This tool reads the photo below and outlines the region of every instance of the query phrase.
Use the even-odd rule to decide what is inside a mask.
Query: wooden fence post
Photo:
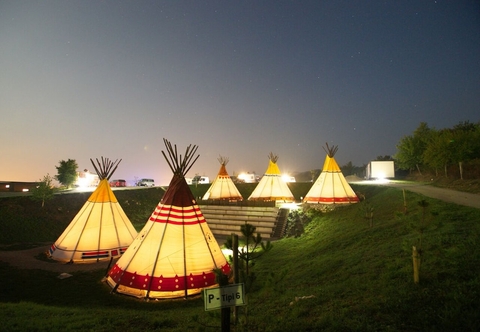
[[[417,246],[413,246],[412,249],[413,266],[414,278],[414,283],[418,284],[419,282],[419,273],[421,261],[421,256],[416,247]]]

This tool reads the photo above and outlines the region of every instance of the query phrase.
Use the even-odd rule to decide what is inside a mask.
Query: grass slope
[[[278,271],[286,270],[285,277],[277,281],[273,275],[273,283],[279,290],[268,293],[264,287],[261,295],[264,305],[261,310],[268,313],[262,321],[266,326],[275,325],[285,331],[293,330],[308,331],[320,330],[325,331],[474,331],[480,326],[479,311],[480,267],[479,236],[480,232],[479,211],[427,199],[429,204],[423,237],[423,256],[419,286],[413,283],[412,245],[418,246],[422,212],[417,203],[423,197],[407,192],[408,214],[403,214],[403,197],[401,191],[387,188],[357,187],[374,206],[374,225],[371,229],[364,217],[362,204],[351,206],[318,217],[309,224],[303,236],[277,242],[271,252],[257,264],[258,279],[265,279],[273,270],[278,275],[284,275]],[[294,298],[309,295],[316,297],[295,302]]]
[[[310,212],[314,217],[300,237],[282,239],[274,243],[273,249],[256,262],[254,269],[257,277],[253,290],[248,295],[248,305],[240,309],[239,323],[234,330],[243,331],[476,331],[480,323],[480,252],[479,247],[480,211],[432,200],[410,192],[406,193],[408,214],[404,214],[403,191],[385,187],[353,186],[374,209],[373,228],[365,218],[365,202],[341,208],[323,214]],[[145,302],[124,296],[110,294],[110,290],[101,280],[106,271],[79,272],[67,279],[59,280],[56,273],[37,270],[20,270],[0,262],[0,331],[15,331],[89,330],[96,331],[218,331],[220,327],[220,311],[204,312],[202,298]],[[413,284],[412,257],[412,245],[418,246],[423,212],[417,202],[424,198],[429,204],[424,222],[422,241],[423,256],[419,284]],[[0,211],[2,232],[23,226],[8,223],[30,222],[16,220],[12,212],[4,219],[5,208]],[[122,205],[127,214],[135,212],[136,201],[147,202],[146,198],[128,198],[132,211]],[[151,206],[143,208],[147,203],[140,203],[138,216],[149,215],[159,199]],[[12,238],[16,233],[9,232],[9,243],[18,243],[24,240]],[[9,201],[9,205],[20,211],[22,204]]]

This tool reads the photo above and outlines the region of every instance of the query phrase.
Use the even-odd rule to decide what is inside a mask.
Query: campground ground
[[[101,262],[94,264],[66,264],[53,261],[46,259],[46,254],[51,244],[49,243],[42,243],[36,247],[23,250],[0,250],[0,260],[20,269],[38,269],[62,273],[71,273],[77,271],[84,271],[104,269],[108,269],[110,262]],[[477,208],[480,209],[480,195],[446,188],[437,187],[428,182],[404,181],[393,181],[382,183],[371,181],[359,181],[354,183],[362,184],[393,187],[413,192],[450,203]]]
[[[353,189],[367,200],[337,210],[333,213],[313,213],[312,221],[297,219],[294,225],[300,231],[275,242],[271,251],[258,260],[255,266],[257,280],[248,300],[249,306],[240,308],[241,320],[235,331],[439,331],[477,331],[480,325],[478,296],[480,256],[478,249],[480,209],[448,203],[406,190],[383,185],[352,184]],[[89,265],[67,265],[49,261],[43,255],[53,239],[62,232],[88,198],[88,194],[57,195],[43,207],[26,197],[0,199],[0,217],[2,226],[0,251],[9,251],[14,264],[0,262],[0,286],[2,331],[173,331],[220,331],[219,312],[205,311],[201,297],[171,301],[142,301],[129,297],[112,295],[110,288],[102,281],[107,268],[93,263],[91,272],[78,269],[90,269]],[[116,191],[116,195],[137,229],[141,228],[164,191],[156,187],[139,190]],[[415,285],[412,280],[412,245],[418,244],[419,229],[423,229],[421,282]],[[309,183],[298,182],[290,187],[298,199],[308,191]],[[374,224],[363,216],[367,207],[373,207],[375,212]],[[417,204],[424,200],[428,203],[428,214]],[[199,198],[205,187],[191,188]],[[433,181],[415,184],[422,187],[436,185]],[[16,268],[20,261],[26,262],[28,268]],[[242,188],[244,198],[253,188]],[[64,272],[71,274],[71,278],[58,278]],[[408,214],[404,209],[406,196]]]

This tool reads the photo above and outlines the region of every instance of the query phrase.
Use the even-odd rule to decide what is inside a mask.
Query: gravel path
[[[393,187],[404,189],[410,191],[421,194],[425,196],[433,198],[447,202],[452,203],[459,205],[471,207],[475,208],[480,209],[480,195],[478,194],[467,193],[444,188],[439,188],[428,184],[410,183],[398,183],[392,182],[385,185]]]

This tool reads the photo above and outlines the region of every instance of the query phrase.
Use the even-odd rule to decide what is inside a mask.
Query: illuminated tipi
[[[295,199],[289,188],[287,184],[282,177],[279,168],[277,164],[278,156],[271,153],[268,155],[269,161],[269,165],[265,173],[256,187],[248,199],[249,200],[277,201],[290,202],[294,202]]]
[[[107,158],[101,157],[102,163],[96,158],[97,165],[90,159],[100,179],[100,183],[84,205],[61,235],[50,248],[49,255],[54,260],[71,263],[92,263],[117,257],[123,253],[137,235],[137,232],[124,212],[111,189],[108,180],[112,176],[121,160],[112,162]]]
[[[309,191],[303,200],[304,203],[331,204],[346,204],[359,202],[359,199],[351,187],[346,180],[334,158],[334,156],[338,150],[338,146],[329,147],[327,142],[325,150],[327,154],[324,164],[322,172]]]
[[[205,194],[202,199],[205,200],[221,200],[238,201],[242,201],[243,198],[226,170],[226,166],[229,160],[228,158],[220,156],[218,159],[221,165],[219,172],[217,176],[208,190]]]
[[[108,273],[107,282],[113,289],[112,291],[141,298],[170,298],[185,297],[200,293],[203,288],[217,285],[214,270],[219,270],[228,275],[230,267],[223,254],[189,188],[184,177],[197,158],[193,159],[197,146],[188,145],[183,159],[177,155],[177,149],[164,139],[169,158],[162,152],[174,174],[166,192],[147,222],[141,231],[125,253]]]

